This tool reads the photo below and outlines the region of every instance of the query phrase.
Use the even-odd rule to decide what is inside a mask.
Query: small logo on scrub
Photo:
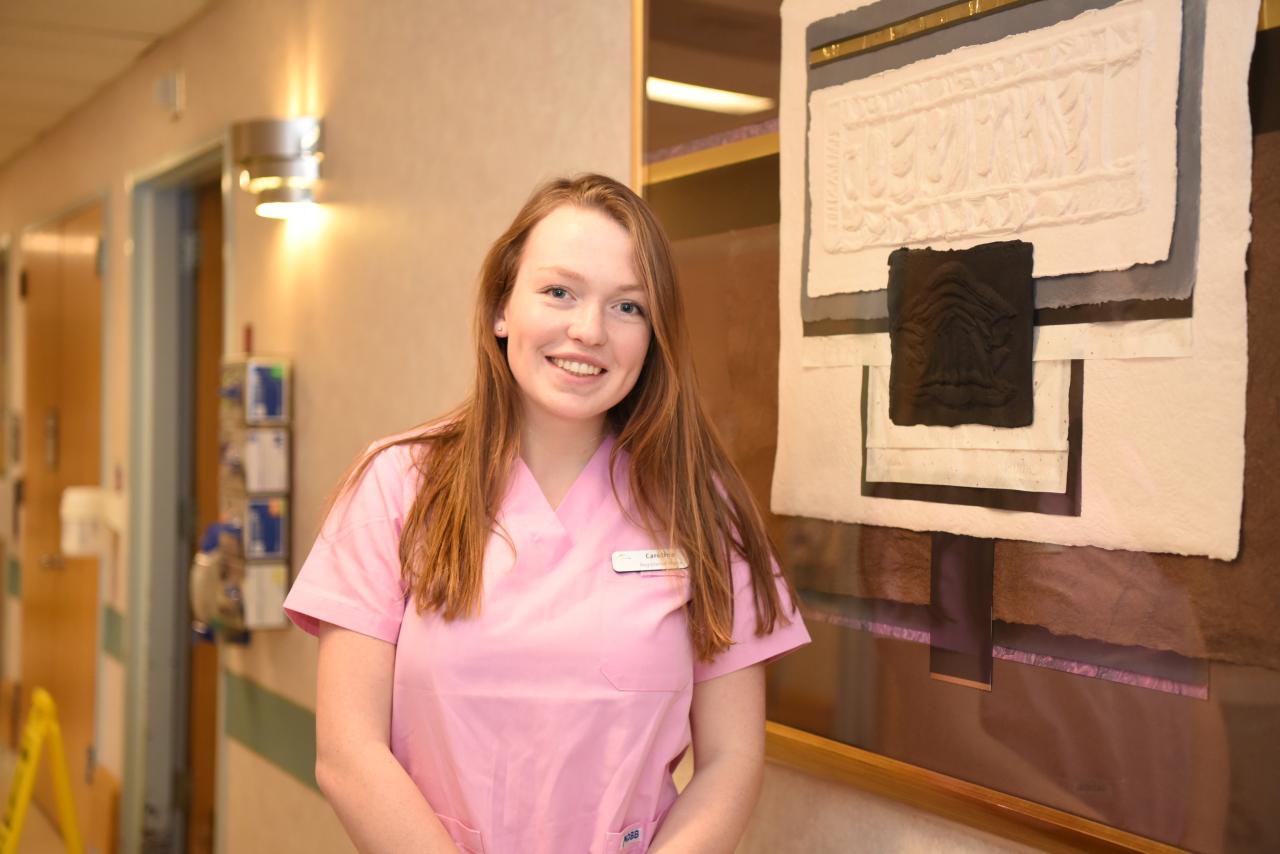
[[[638,827],[629,831],[624,835],[621,846],[624,848],[640,841],[642,837],[642,829]]]

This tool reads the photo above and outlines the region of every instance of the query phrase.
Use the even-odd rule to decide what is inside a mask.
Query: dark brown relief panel
[[[898,249],[889,254],[888,310],[891,346],[889,415],[895,425],[951,425],[984,424],[999,427],[1020,427],[1032,424],[1033,246],[1025,241],[1000,241],[960,250]]]

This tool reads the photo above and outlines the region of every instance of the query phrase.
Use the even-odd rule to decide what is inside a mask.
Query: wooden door
[[[197,538],[219,517],[217,496],[220,365],[222,352],[222,298],[223,294],[221,189],[217,182],[195,191],[196,229],[199,251],[194,285],[195,347],[193,390],[193,483]],[[187,851],[191,854],[212,854],[213,845],[218,647],[209,643],[193,643],[190,652],[190,683],[187,767],[190,775],[187,820]]]
[[[26,333],[23,470],[26,484],[26,501],[20,533],[23,601],[21,678],[26,699],[35,685],[48,689],[58,707],[81,834],[90,836],[90,787],[86,782],[86,766],[93,735],[98,609],[98,559],[63,557],[59,547],[59,504],[64,487],[100,484],[101,372],[101,288],[98,271],[98,249],[101,236],[101,208],[96,204],[24,237]],[[42,770],[34,798],[47,815],[56,816],[50,774]]]

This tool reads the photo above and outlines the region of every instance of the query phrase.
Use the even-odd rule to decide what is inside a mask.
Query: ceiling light
[[[735,115],[745,115],[773,109],[775,101],[769,98],[690,84],[649,76],[646,81],[646,96],[653,101],[677,106]]]

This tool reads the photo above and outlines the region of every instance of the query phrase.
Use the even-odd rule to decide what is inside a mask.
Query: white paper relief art
[[[1193,324],[1190,318],[1166,319],[1041,326],[1034,328],[1033,360],[1037,362],[1068,360],[1178,358],[1190,357],[1193,352]],[[806,369],[816,369],[868,365],[888,366],[892,360],[889,333],[860,334],[802,337],[800,341],[800,365]]]
[[[1070,361],[1047,361],[1035,363],[1033,369],[1033,394],[1034,420],[1029,426],[1014,428],[997,427],[981,424],[967,424],[955,426],[902,425],[894,424],[889,415],[890,371],[888,367],[870,367],[867,394],[867,447],[874,448],[918,449],[1064,451],[1068,449]]]
[[[1034,355],[1037,362],[1084,359],[1079,517],[861,495],[860,476],[959,482],[969,479],[955,465],[948,448],[912,447],[916,439],[883,447],[864,433],[861,414],[864,367],[890,364],[888,334],[805,337],[800,309],[806,263],[810,295],[884,287],[890,246],[827,254],[823,241],[818,143],[824,115],[813,107],[822,98],[850,94],[844,87],[808,92],[806,27],[876,0],[788,0],[782,6],[780,294],[779,419],[771,508],[777,513],[863,524],[1080,546],[1199,555],[1230,561],[1239,551],[1243,490],[1246,377],[1245,251],[1249,240],[1251,133],[1246,93],[1250,51],[1256,37],[1257,0],[1206,4],[1203,98],[1204,147],[1195,274],[1196,312],[1191,318],[1038,327]],[[1154,37],[1138,60],[1148,94],[1143,115],[1114,116],[1137,140],[1144,206],[1136,213],[1027,229],[1017,236],[1035,243],[1037,264],[1085,259],[1095,270],[1166,258],[1171,232],[1180,4],[1171,0],[1128,0],[1102,11],[1121,17],[1140,9],[1154,25]],[[980,476],[1005,468],[1004,488],[1059,492],[1060,472],[1043,460],[1063,452],[1019,440],[1016,447],[966,449]],[[928,240],[936,248],[961,248],[993,237]],[[1106,20],[1096,12],[1065,22],[1074,31]],[[957,50],[942,61],[965,68],[977,61]],[[1014,39],[1046,36],[1048,27],[985,47],[1003,51]],[[926,74],[929,68],[918,63],[890,74]],[[1085,91],[1104,118],[1115,110]],[[889,74],[859,82],[868,87],[883,85]]]
[[[1067,488],[1068,452],[972,449],[964,451],[950,449],[903,449],[867,448],[867,481],[1001,489],[1032,492],[1063,493]]]
[[[809,147],[812,204],[809,293],[814,296],[884,287],[888,252],[903,245],[957,248],[1017,236],[1036,244],[1035,275],[1042,276],[1122,268],[1167,258],[1172,229],[1176,175],[1176,91],[1180,26],[1177,3],[1166,0],[1131,0],[1036,31],[965,49],[812,93]]]
[[[889,417],[889,368],[870,367],[867,392],[866,478],[874,481],[979,487],[1041,492],[1064,492],[1066,485],[1068,454],[1068,398],[1070,382],[1070,362],[1046,361],[1034,365],[1033,389],[1035,418],[1031,426],[1009,429],[976,424],[955,426],[905,426],[893,424]]]
[[[1114,121],[1104,122],[1093,104],[1109,100],[1136,108],[1140,74],[1137,65],[1150,34],[1144,15],[1135,14],[1110,26],[1095,26],[1017,52],[911,82],[897,89],[828,101],[824,164],[824,241],[827,251],[847,252],[873,246],[895,246],[940,238],[1002,236],[1031,225],[1054,225],[1134,212],[1143,202],[1138,156],[1129,145],[1116,152]]]

